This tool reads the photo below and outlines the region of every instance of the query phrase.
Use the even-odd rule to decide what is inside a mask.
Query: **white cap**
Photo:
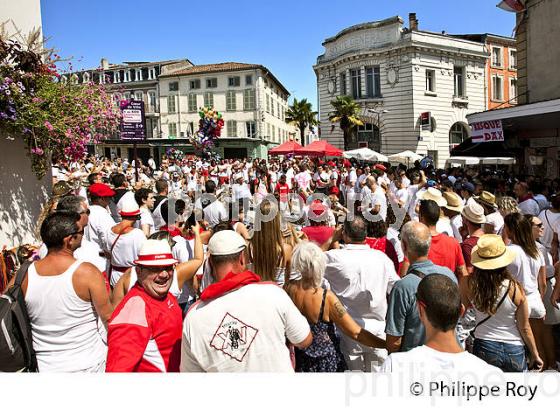
[[[231,230],[225,230],[215,233],[210,239],[208,245],[208,250],[211,255],[219,256],[226,255],[232,255],[237,253],[241,251],[246,247],[246,243],[242,236],[236,232]]]

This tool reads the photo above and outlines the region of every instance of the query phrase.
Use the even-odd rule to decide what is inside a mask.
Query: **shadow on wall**
[[[52,178],[50,169],[42,180],[38,180],[32,171],[30,158],[26,156],[25,146],[22,139],[17,137],[13,140],[4,133],[0,133],[0,248],[5,245],[9,247],[17,246],[28,243],[37,243],[38,239],[35,235],[36,225],[43,205],[51,191]]]

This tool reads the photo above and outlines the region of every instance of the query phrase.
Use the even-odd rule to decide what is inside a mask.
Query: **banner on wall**
[[[490,142],[497,141],[504,141],[504,138],[501,120],[496,120],[490,121],[477,122],[470,124],[471,128],[472,143]]]

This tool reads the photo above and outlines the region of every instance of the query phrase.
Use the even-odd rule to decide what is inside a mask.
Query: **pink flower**
[[[50,122],[49,121],[45,121],[44,124],[46,128],[50,131],[53,131],[54,129],[54,128]]]
[[[40,148],[32,148],[31,151],[31,153],[38,156],[42,156],[44,153],[44,151]]]

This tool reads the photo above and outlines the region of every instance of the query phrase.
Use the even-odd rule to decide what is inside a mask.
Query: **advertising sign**
[[[431,112],[424,112],[420,114],[421,124],[421,129],[427,131],[431,131]]]
[[[496,120],[492,121],[488,121],[478,122],[470,124],[472,132],[471,134],[473,143],[485,142],[500,141],[504,141],[504,138],[501,120]]]
[[[143,101],[129,100],[122,100],[120,103],[120,108],[122,113],[121,126],[120,128],[121,140],[144,140],[146,135],[144,126],[145,122],[145,110]]]

